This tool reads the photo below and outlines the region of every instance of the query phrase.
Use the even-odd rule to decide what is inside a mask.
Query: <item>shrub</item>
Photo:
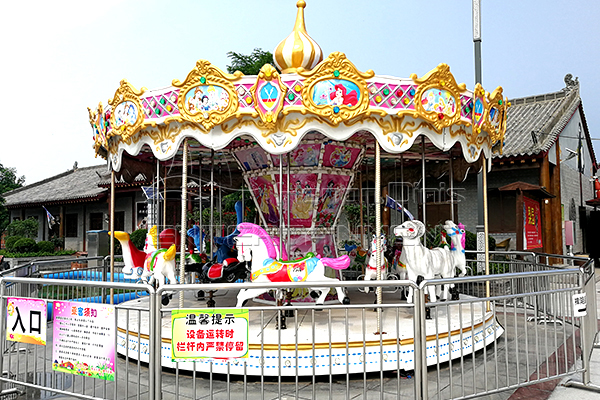
[[[13,221],[7,228],[7,232],[9,236],[20,236],[26,238],[36,238],[38,233],[38,221],[32,218],[29,218],[25,220]]]
[[[50,238],[50,242],[53,244],[54,248],[61,249],[65,248],[64,247],[64,238],[56,237],[58,236],[54,236]]]
[[[54,251],[55,247],[53,243],[49,241],[41,241],[37,243],[38,250],[39,252],[50,253],[54,253]]]
[[[5,248],[8,252],[12,252],[15,251],[14,248],[15,243],[19,240],[23,238],[24,237],[18,236],[10,236],[6,238],[5,243]]]
[[[465,246],[466,250],[470,250],[474,251],[477,250],[477,236],[476,234],[469,231],[466,231],[466,239]],[[488,236],[488,246],[490,251],[494,251],[496,247],[496,242],[494,238],[490,236]]]
[[[135,231],[130,235],[130,238],[135,247],[139,249],[139,250],[143,250],[144,244],[145,246],[145,241],[147,234],[147,229],[139,229]]]
[[[37,250],[37,246],[36,241],[30,238],[20,238],[14,245],[14,251],[18,253],[36,252]]]

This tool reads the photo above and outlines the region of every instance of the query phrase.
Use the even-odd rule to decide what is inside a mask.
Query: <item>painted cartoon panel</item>
[[[449,91],[436,88],[432,88],[423,92],[421,99],[422,106],[425,111],[435,112],[439,114],[443,114],[447,116],[452,116],[457,112],[456,100]]]
[[[333,226],[334,221],[344,196],[347,187],[350,181],[350,177],[330,174],[323,174],[321,178],[321,183],[319,191],[319,198],[317,208],[317,213],[316,226],[321,227],[329,227]]]
[[[317,174],[290,174],[290,182],[291,190],[287,189],[287,177],[285,177],[283,182],[284,194],[283,215],[287,217],[288,201],[288,197],[291,210],[290,217],[290,227],[310,227],[312,223],[314,196],[316,192],[317,180]],[[276,185],[279,185],[279,175],[276,175]]]
[[[302,144],[292,151],[290,155],[290,163],[292,167],[313,167],[318,165],[321,144]],[[274,167],[279,167],[279,155],[271,155]],[[282,157],[283,162],[283,166],[287,166],[287,155]]]
[[[266,152],[259,147],[254,148],[241,150],[236,151],[234,155],[237,158],[244,168],[247,171],[266,168],[268,167],[267,156]]]
[[[257,206],[263,216],[269,225],[275,225],[279,223],[279,214],[275,195],[276,194],[271,177],[267,175],[263,177],[250,177],[249,180],[250,186],[258,203]]]
[[[195,115],[199,113],[203,114],[205,118],[208,118],[208,111],[221,111],[226,109],[229,103],[229,94],[225,89],[217,85],[205,85],[194,87],[187,91],[185,95],[184,105],[186,109],[191,115]]]
[[[307,253],[312,251],[312,244],[310,236],[306,235],[292,235],[290,238],[289,250],[290,249],[289,259],[293,260],[305,257]]]
[[[351,107],[357,105],[360,101],[360,89],[355,83],[347,80],[339,79],[328,79],[316,83],[312,89],[312,99],[315,105],[319,106],[326,105],[339,106],[343,105]]]
[[[326,145],[323,160],[323,166],[328,167],[345,168],[349,169],[352,168],[358,157],[360,153],[360,149],[356,148],[351,148],[333,145]]]
[[[475,100],[474,104],[473,113],[473,117],[474,125],[478,126],[482,124],[483,120],[484,109],[484,105],[482,99],[478,96]]]
[[[131,101],[124,101],[117,105],[115,109],[115,128],[118,129],[127,125],[133,126],[138,118],[138,109],[136,105]]]
[[[325,258],[336,258],[336,249],[331,235],[326,235],[316,243],[316,250],[318,254]]]

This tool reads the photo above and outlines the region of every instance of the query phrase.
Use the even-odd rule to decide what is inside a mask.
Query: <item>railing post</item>
[[[149,325],[149,337],[150,352],[149,361],[149,399],[156,400],[162,399],[162,393],[161,388],[162,384],[161,379],[162,375],[161,358],[162,347],[161,342],[161,295],[156,293],[155,289],[151,289],[149,297],[150,312]]]
[[[414,352],[415,400],[421,400],[428,399],[427,370],[426,353],[426,341],[425,318],[425,302],[424,285],[422,284],[416,289],[414,289],[413,299],[414,303],[414,319],[413,323],[414,333]]]

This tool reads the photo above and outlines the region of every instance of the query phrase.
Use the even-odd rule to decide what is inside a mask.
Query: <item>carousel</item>
[[[153,226],[144,251],[128,250],[127,233],[111,231],[123,244],[126,267],[123,272],[164,283],[199,282],[247,281],[247,287],[228,301],[211,292],[209,306],[250,308],[249,350],[244,362],[210,359],[211,372],[282,375],[313,375],[313,368],[331,373],[361,372],[414,367],[411,313],[399,313],[408,321],[399,324],[393,313],[369,313],[364,319],[373,329],[341,324],[330,328],[344,333],[345,343],[331,343],[326,316],[320,317],[309,304],[356,304],[353,293],[337,286],[350,262],[348,255],[340,254],[341,216],[351,193],[372,179],[375,224],[373,244],[368,246],[361,226],[361,246],[371,249],[370,263],[374,272],[363,271],[366,279],[384,279],[389,272],[383,256],[384,233],[395,235],[418,247],[426,220],[426,175],[429,167],[448,178],[450,212],[444,228],[449,235],[458,234],[453,250],[462,245],[454,209],[453,181],[463,179],[469,168],[487,170],[493,151],[502,151],[507,105],[500,87],[489,94],[478,83],[472,91],[456,81],[447,64],[440,64],[424,76],[404,78],[376,75],[372,70],[359,71],[341,51],[324,58],[320,46],[307,34],[304,21],[305,1],[299,0],[294,30],[274,49],[273,65],[265,64],[256,76],[226,73],[205,60],[199,60],[183,80],[174,79],[169,86],[158,90],[138,89],[124,79],[106,106],[100,105],[89,113],[96,154],[106,159],[113,178],[112,199],[115,179],[135,177],[140,168],[154,180],[149,190],[148,227]],[[460,304],[452,305],[438,322],[427,321],[428,364],[446,361],[481,349],[504,333],[491,308],[483,308],[479,310],[461,313]],[[316,313],[315,324],[277,331],[276,321],[267,325],[252,319],[252,303],[274,301],[265,291],[252,289],[252,282],[262,282],[269,282],[331,282],[332,290],[314,294],[309,288],[287,296],[299,313]],[[220,180],[225,175],[235,175],[233,186],[246,188],[258,213],[254,221],[244,221],[244,204],[234,232],[215,231],[212,213],[220,199]],[[412,171],[421,173],[420,197],[412,205],[400,194],[392,206],[401,210],[395,223],[382,224],[382,188],[394,179],[401,182]],[[131,355],[141,348],[140,360],[148,361],[149,331],[143,320],[120,318],[118,324],[118,353]],[[464,265],[464,250],[462,260],[446,259],[449,248],[438,257],[448,272],[411,273],[420,258],[411,251],[402,251],[408,279],[454,276]],[[219,271],[193,263],[185,255],[205,253],[204,239],[230,250],[235,242],[238,251],[218,258]],[[166,221],[166,179],[171,172],[180,178],[180,221]],[[162,326],[162,366],[172,367],[170,318],[165,317]],[[188,222],[187,215],[196,200],[202,213],[203,201],[212,214],[210,226]],[[179,295],[179,308],[202,308],[197,296]],[[210,368],[208,359],[186,364],[197,371]],[[158,276],[144,272],[144,259],[151,259]],[[383,305],[382,287],[375,290],[376,302]],[[373,352],[357,351],[355,344],[372,346]],[[435,341],[439,334],[451,337],[442,344]],[[131,306],[142,306],[147,299],[132,300]],[[243,274],[232,265],[245,262]],[[193,237],[196,249],[191,248],[187,235]],[[246,251],[259,241],[262,247]],[[476,327],[467,333],[462,326]],[[208,258],[216,258],[213,247]],[[270,337],[281,338],[269,344]]]

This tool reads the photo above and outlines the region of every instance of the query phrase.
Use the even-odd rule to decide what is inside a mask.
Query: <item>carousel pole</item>
[[[422,217],[423,221],[422,221],[427,229],[426,210],[426,196],[425,173],[425,136],[422,136],[421,141],[422,152],[421,157],[422,171],[422,175],[421,179],[422,183]],[[426,244],[426,235],[423,235],[424,246]]]
[[[187,182],[188,174],[187,176],[188,160],[188,140],[186,137],[184,140],[183,156],[182,177],[181,215],[180,244],[180,276],[179,280],[181,284],[185,283],[185,254],[187,215],[186,216],[187,208]],[[179,295],[179,308],[183,308],[184,292],[180,290]]]
[[[375,227],[376,235],[376,276],[378,281],[381,280],[381,266],[382,262],[381,257],[381,248],[382,244],[381,237],[381,211],[380,207],[381,201],[381,193],[380,182],[381,178],[380,153],[380,148],[379,143],[375,140],[375,217],[376,229]],[[382,308],[377,308],[377,333],[382,334],[381,319]],[[382,304],[382,287],[378,286],[376,290],[377,304]]]
[[[111,237],[110,246],[110,283],[114,282],[114,258],[115,254],[114,233],[114,218],[115,196],[115,174],[114,169],[111,168],[111,180],[110,203],[110,239]],[[114,304],[114,289],[112,286],[110,289],[110,305]]]
[[[485,266],[485,274],[489,276],[489,254],[488,231],[488,226],[487,219],[488,213],[487,190],[487,161],[484,155],[482,153],[483,161],[482,175],[483,187],[483,202],[484,224],[484,232]],[[486,280],[486,297],[490,298],[490,282]],[[487,305],[487,311],[490,311],[490,303],[488,300]]]
[[[281,153],[279,156],[279,165],[280,163],[279,170],[279,206],[280,208],[279,213],[280,217],[279,226],[279,243],[280,253],[282,248],[283,228],[284,221],[283,214],[283,161]]]
[[[166,227],[167,205],[167,200],[166,202],[167,194],[167,187],[166,183],[167,175],[167,168],[165,164],[164,168],[163,187],[163,206],[162,225],[164,229]],[[157,197],[156,201],[157,207],[157,226],[159,221],[159,217],[158,208],[160,204],[159,192],[157,189]],[[159,185],[159,183],[156,184]]]
[[[449,182],[450,194],[451,215],[451,219],[454,223],[455,220],[454,209],[454,205],[453,184],[453,161],[452,156],[450,156],[449,163],[449,178],[450,184]]]
[[[156,158],[156,186],[155,195],[151,198],[152,206],[152,224],[149,219],[147,222],[147,228],[155,224],[158,225],[159,217],[158,206],[159,208],[159,199],[158,201],[160,190],[160,161]],[[148,220],[149,218],[151,216],[148,216]]]
[[[363,190],[362,183],[363,177],[361,172],[359,171],[360,176],[359,183],[359,196],[360,208],[360,245],[364,250],[364,225],[363,204]],[[364,264],[361,264],[362,272],[363,275],[364,273]]]
[[[287,232],[286,249],[288,256],[288,260],[291,253],[290,250],[290,238],[291,234],[290,229],[291,231],[290,218],[291,211],[290,204],[290,182],[291,162],[291,158],[290,153],[287,153],[287,186],[288,190],[287,201]]]
[[[209,239],[210,237],[210,243],[209,260],[212,260],[213,256],[213,243],[214,211],[214,151],[215,150],[211,149],[211,161],[210,184],[210,225],[209,230],[210,234]]]
[[[404,180],[403,161],[403,155],[401,155],[400,157],[401,163],[401,167],[400,165],[401,171],[401,186],[400,184],[401,192],[401,205],[402,209],[401,216],[401,223],[404,223],[404,214],[405,216],[404,207],[405,207],[404,202]]]
[[[200,152],[199,153],[199,160],[200,158],[199,165],[199,200],[199,222],[200,240],[200,244],[202,247],[204,242],[202,238],[203,236],[203,229],[202,206],[202,156]],[[204,253],[204,248],[199,248],[201,249],[197,249],[200,254]]]

